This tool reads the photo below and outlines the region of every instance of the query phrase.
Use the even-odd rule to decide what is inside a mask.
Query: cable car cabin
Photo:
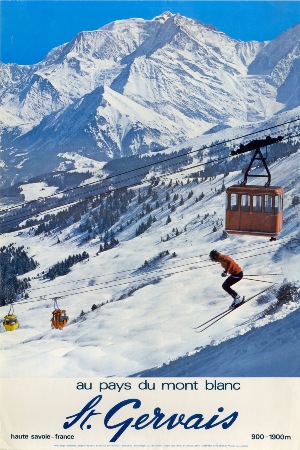
[[[3,321],[3,325],[6,331],[12,331],[16,330],[19,326],[18,319],[17,321],[17,316],[14,314],[10,314],[10,313],[5,316]]]
[[[265,236],[274,238],[281,232],[283,225],[283,188],[274,186],[264,187],[265,186],[234,185],[226,189],[227,198],[226,215],[225,231],[230,234],[239,234]]]
[[[66,314],[66,310],[55,309],[52,313],[52,317],[51,321],[52,325],[52,328],[58,329],[62,329],[66,326],[69,319],[69,318]]]

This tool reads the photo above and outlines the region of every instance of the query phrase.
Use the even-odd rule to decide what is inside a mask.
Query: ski
[[[223,311],[210,319],[196,327],[193,327],[194,330],[195,328],[195,330],[202,327],[203,326],[208,323],[228,312],[231,311],[231,308],[226,309],[228,310]]]
[[[222,315],[215,320],[211,321],[210,322],[206,327],[201,329],[202,330],[196,330],[197,333],[201,332],[205,330],[211,326],[215,323],[223,318],[227,315],[234,311],[239,307],[243,305],[246,301],[250,300],[250,298],[237,305],[236,307],[232,308],[231,308],[223,313],[223,315]],[[202,325],[200,327],[204,325],[202,323]],[[251,298],[253,298],[252,296]]]
[[[260,292],[243,301],[243,302],[239,304],[235,307],[234,308],[230,308],[215,316],[197,327],[193,328],[199,333],[205,330],[224,317],[237,309],[241,306],[243,305],[254,298],[270,289],[275,283],[272,284],[272,285]],[[203,328],[204,325],[208,325]],[[199,330],[198,329],[200,328],[201,328],[203,329]]]

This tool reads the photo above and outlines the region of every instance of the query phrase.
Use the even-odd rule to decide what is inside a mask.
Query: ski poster
[[[149,1],[1,0],[0,5],[0,340],[0,450],[111,449],[202,449],[299,450],[300,340],[300,176],[300,1]]]

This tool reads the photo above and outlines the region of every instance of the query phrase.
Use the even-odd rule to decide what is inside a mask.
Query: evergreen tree
[[[70,272],[70,268],[75,264],[89,258],[89,254],[88,253],[84,251],[80,256],[80,254],[72,255],[67,258],[63,261],[59,262],[53,266],[49,268],[48,273],[47,271],[43,278],[48,278],[48,279],[52,280],[58,276],[61,276],[65,275]]]
[[[26,289],[30,288],[30,279],[26,278],[19,280],[16,276],[22,275],[36,268],[38,263],[27,255],[23,246],[16,248],[11,244],[0,248],[0,305],[2,306],[13,301],[17,300],[17,298],[24,295]]]

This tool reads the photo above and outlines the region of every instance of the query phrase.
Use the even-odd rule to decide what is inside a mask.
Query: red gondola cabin
[[[275,186],[256,186],[234,185],[226,189],[227,199],[226,216],[225,231],[230,234],[240,234],[266,236],[274,238],[279,234],[283,226],[283,188]]]
[[[266,158],[261,151],[261,147],[265,147],[282,141],[282,135],[275,138],[268,136],[264,139],[254,140],[245,145],[241,144],[239,148],[231,152],[232,157],[250,151],[255,150],[250,162],[245,172],[244,179],[241,185],[234,185],[226,189],[227,201],[225,223],[225,231],[230,234],[240,234],[266,236],[274,240],[283,228],[283,187],[279,186],[271,186],[271,174],[266,162]],[[265,169],[267,174],[249,174],[250,170],[255,161],[260,161]],[[266,186],[247,185],[247,181],[248,177],[261,178],[267,178]]]

